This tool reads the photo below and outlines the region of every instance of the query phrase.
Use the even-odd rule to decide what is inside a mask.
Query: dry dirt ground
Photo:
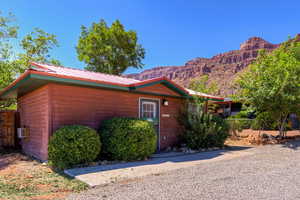
[[[54,171],[48,167],[28,157],[16,152],[10,153],[4,153],[0,149],[0,200],[13,199],[19,200],[20,199],[24,200],[53,199],[63,199],[67,196],[86,189],[88,186],[79,181],[72,179]],[[231,146],[256,146],[248,142],[247,135],[253,135],[253,133],[249,134],[249,130],[248,132],[241,133],[244,134],[239,140],[232,140],[230,139],[226,141],[226,145]],[[300,131],[295,131],[293,132],[288,132],[288,136],[300,136]]]
[[[291,140],[300,139],[300,130],[297,130],[287,131],[286,135],[286,139],[277,139],[273,137],[270,138],[269,136],[276,136],[278,135],[278,131],[260,130],[244,129],[244,130],[240,132],[236,132],[227,140],[225,144],[231,146],[240,146],[238,145],[245,146],[259,145],[268,144],[274,144],[283,143]],[[262,136],[267,135],[267,138],[266,138]]]
[[[254,135],[266,133],[265,134],[276,136],[278,135],[278,131],[276,130],[256,130],[248,129],[244,129],[243,131],[238,133],[239,136],[246,137],[250,135]],[[285,136],[290,137],[295,137],[300,136],[300,130],[290,130],[292,131],[287,131],[287,135]]]
[[[85,184],[79,181],[65,176],[59,173],[55,172],[51,169],[32,159],[19,153],[6,153],[4,154],[0,152],[0,200],[8,199],[21,200],[58,199],[64,199],[66,195],[72,192],[78,192],[83,190],[87,188]]]

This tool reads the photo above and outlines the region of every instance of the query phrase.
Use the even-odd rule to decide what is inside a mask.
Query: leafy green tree
[[[58,45],[55,35],[49,34],[40,29],[37,29],[24,37],[19,44],[21,49],[23,50],[23,53],[17,54],[15,49],[12,44],[17,43],[17,39],[18,27],[15,23],[16,22],[15,17],[11,12],[6,17],[0,10],[0,90],[2,90],[10,84],[21,73],[25,71],[25,69],[29,67],[29,61],[46,62],[50,63],[59,64],[59,61],[55,60],[50,57],[49,51]],[[0,109],[7,108],[15,108],[15,99],[0,101]]]
[[[12,40],[17,38],[17,33],[18,27],[15,25],[14,20],[14,15],[11,13],[8,14],[8,16],[2,16],[2,12],[0,10],[0,66],[1,64],[0,73],[0,88],[7,86],[8,82],[12,80],[12,78],[15,74],[13,68],[12,61],[14,58],[13,49],[11,43],[10,45],[11,41]]]
[[[276,122],[279,130],[280,136],[284,136],[286,131],[286,122],[289,114],[299,112],[300,98],[300,66],[299,51],[300,43],[293,40],[289,40],[284,43],[278,48],[270,53],[265,51],[261,51],[259,56],[255,63],[251,64],[246,72],[240,75],[237,81],[237,85],[239,89],[238,97],[240,101],[250,105],[255,109],[258,115],[261,113],[266,114],[273,120]]]
[[[3,40],[4,39],[15,38],[17,37],[18,25],[17,27],[14,23],[15,21],[15,17],[12,13],[8,13],[8,16],[3,16],[1,10],[0,12],[0,39]],[[0,41],[2,42],[4,41]]]
[[[86,69],[91,71],[100,72],[111,74],[119,75],[123,72],[129,67],[140,68],[143,66],[142,61],[145,55],[145,51],[139,43],[138,45],[138,38],[136,32],[131,30],[126,31],[123,26],[118,19],[109,27],[103,19],[98,23],[93,23],[90,28],[83,26],[81,28],[81,34],[76,48],[79,60],[84,62],[87,64]]]
[[[217,95],[219,91],[218,85],[214,81],[210,83],[209,84],[208,77],[209,79],[208,75],[204,75],[198,78],[192,79],[192,80],[189,85],[189,88],[195,91],[204,93],[213,95]]]
[[[14,14],[10,13],[6,16],[3,15],[1,11],[0,12],[0,90],[1,90],[10,84],[14,79],[17,73],[16,68],[16,62],[14,61],[14,57],[13,48],[11,44],[11,40],[17,39],[17,35],[18,27],[15,23],[15,19]],[[8,100],[4,101],[0,101],[0,109],[6,108],[9,107],[15,103],[15,101],[13,100]]]
[[[29,62],[32,61],[40,62],[45,63],[50,63],[58,65],[60,65],[59,61],[52,58],[51,58],[50,54],[50,50],[54,48],[54,47],[58,47],[58,42],[55,35],[54,34],[50,34],[38,28],[35,28],[34,31],[28,34],[21,40],[20,45],[24,51],[24,53],[19,54],[19,61],[21,65],[25,68],[29,67]]]
[[[219,89],[218,86],[215,81],[212,81],[210,84],[208,80],[209,79],[208,75],[204,75],[197,78],[192,79],[189,85],[189,88],[195,91],[204,93],[212,95],[216,95],[219,93]],[[210,112],[215,112],[218,108],[219,106],[216,104],[206,101],[207,105],[206,106],[207,107],[206,109]],[[203,104],[204,102],[202,98],[195,98],[192,100],[196,102],[199,104]],[[202,105],[204,106],[206,105]]]

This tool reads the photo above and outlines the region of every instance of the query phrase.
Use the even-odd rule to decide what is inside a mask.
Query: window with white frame
[[[148,102],[144,101],[142,102],[141,113],[141,117],[144,118],[156,118],[156,106],[157,104],[153,102]]]

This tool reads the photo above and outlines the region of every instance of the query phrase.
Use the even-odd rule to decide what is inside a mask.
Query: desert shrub
[[[236,130],[241,131],[245,129],[250,129],[252,127],[253,119],[243,118],[237,118],[229,117],[227,120],[227,121],[230,125],[231,129],[232,128],[234,127]]]
[[[278,122],[275,120],[273,118],[269,113],[265,112],[258,114],[255,119],[254,119],[252,124],[251,127],[254,130],[278,130]]]
[[[73,125],[69,126],[65,126],[57,130],[51,138],[49,144],[48,148],[48,152],[49,160],[50,164],[57,168],[62,169],[68,168],[73,166],[79,164],[90,162],[96,159],[101,149],[101,145],[100,138],[97,132],[93,129],[85,126],[77,125]]]
[[[224,143],[229,134],[229,126],[227,122],[223,119],[217,116],[214,116],[208,113],[204,113],[200,108],[197,112],[190,112],[184,111],[181,115],[180,122],[183,126],[184,130],[184,141],[189,148],[197,150],[201,148],[216,147],[220,147],[224,146]]]
[[[114,160],[123,160],[127,161],[134,160],[138,160],[146,158],[155,152],[156,148],[157,135],[153,126],[150,122],[143,120],[132,118],[115,118],[103,121],[100,129],[100,133],[103,144],[102,152],[105,157]]]
[[[229,117],[227,121],[229,122],[231,127],[235,127],[238,131],[242,131],[244,129],[250,129],[252,125],[253,121],[252,119],[255,117],[255,112],[251,108],[244,105],[243,104],[241,111],[235,115]]]

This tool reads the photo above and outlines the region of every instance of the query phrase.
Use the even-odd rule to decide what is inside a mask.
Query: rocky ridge
[[[237,73],[245,69],[250,63],[254,61],[258,54],[259,49],[266,49],[267,51],[271,51],[279,46],[279,44],[273,44],[261,38],[257,37],[251,37],[240,45],[240,49],[227,52],[219,54],[210,58],[203,58],[199,57],[189,61],[183,66],[173,66],[157,67],[144,71],[140,73],[126,75],[126,77],[135,78],[133,79],[142,80],[149,79],[164,76],[186,87],[187,87],[192,79],[204,75],[208,75],[209,79],[208,81],[210,84],[213,80],[217,83],[220,89],[219,95],[224,96],[228,96],[234,93],[234,90],[232,86],[232,83],[235,78]]]

